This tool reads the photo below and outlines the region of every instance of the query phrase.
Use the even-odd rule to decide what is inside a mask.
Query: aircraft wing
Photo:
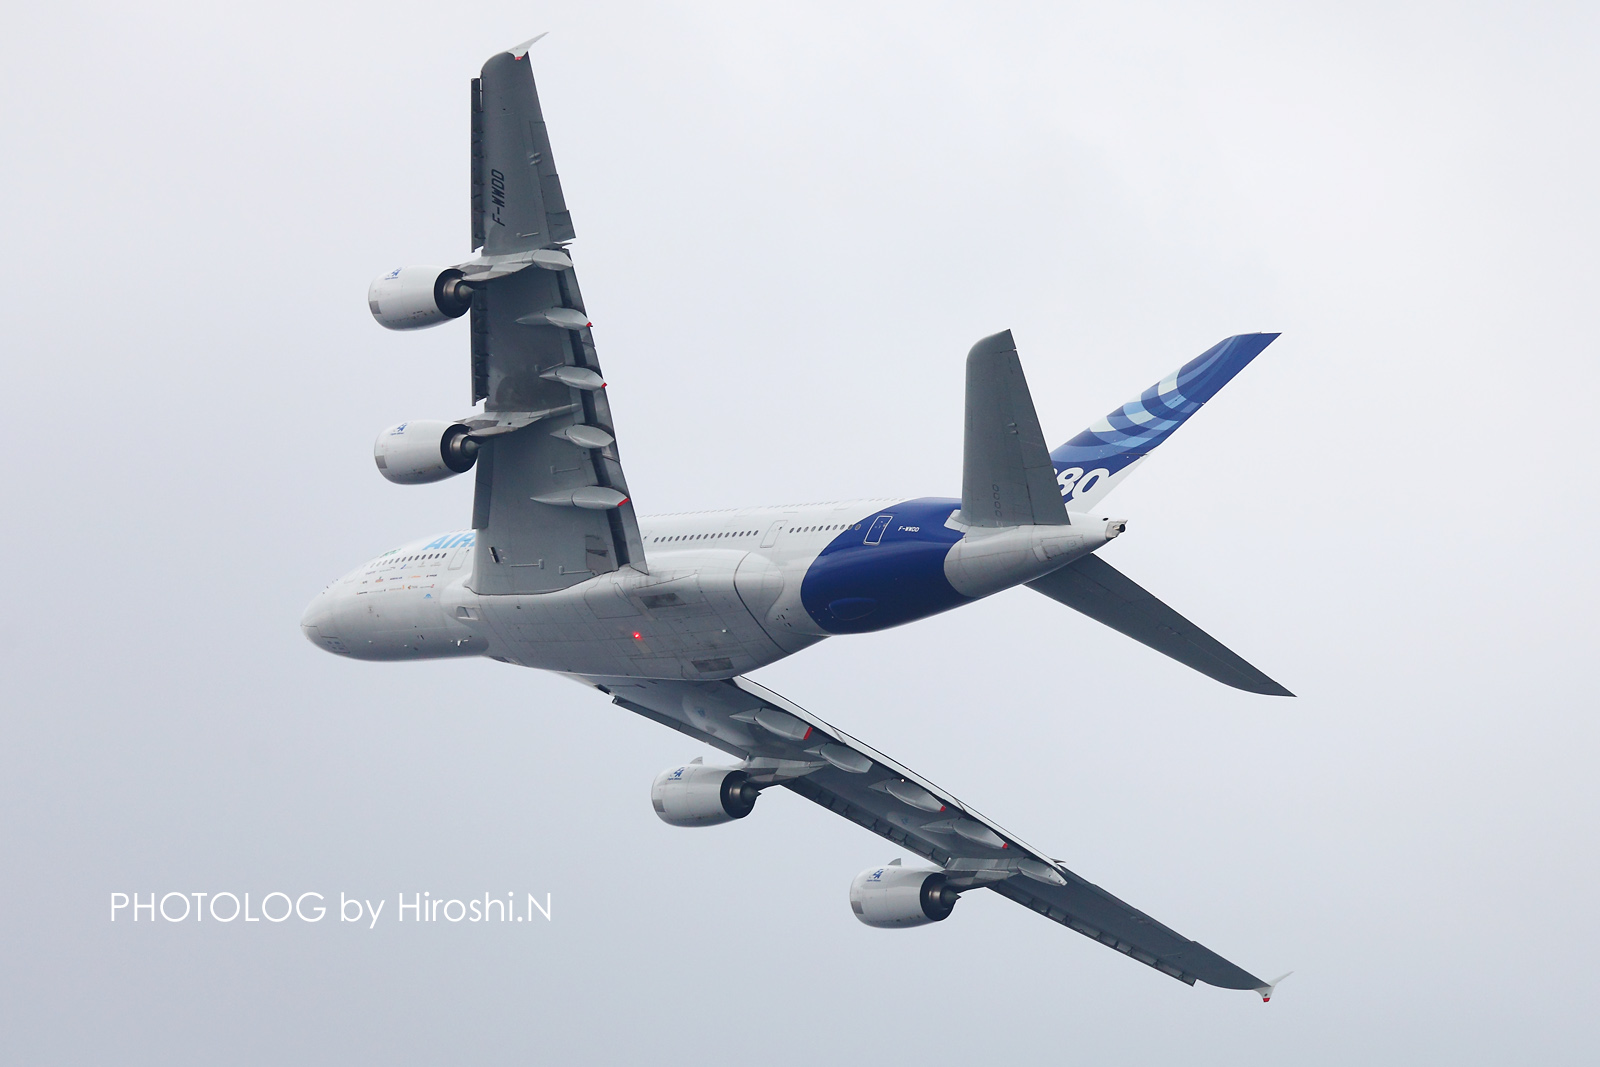
[[[1092,884],[935,785],[780,696],[747,679],[738,677],[723,682],[587,678],[624,708],[692,736],[746,762],[743,767],[757,784],[778,784],[945,868],[952,885],[967,890],[987,888],[1181,981],[1270,993],[1269,984]]]
[[[556,170],[525,45],[492,57],[472,84],[472,235],[478,257],[456,267],[471,290],[472,399],[484,409],[463,421],[479,444],[472,526],[479,532],[471,587],[480,594],[537,593],[563,588],[627,564],[644,569],[644,551],[615,441],[615,431],[591,328],[567,248],[575,234]]]

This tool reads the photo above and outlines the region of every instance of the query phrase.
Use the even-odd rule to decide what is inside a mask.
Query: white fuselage
[[[826,628],[802,602],[802,584],[824,550],[849,552],[862,543],[860,566],[890,566],[897,550],[920,550],[939,571],[936,581],[955,599],[917,612],[924,615],[1032,578],[1100,546],[1111,535],[1104,520],[1077,520],[1074,526],[1013,528],[1007,531],[969,531],[954,518],[953,502],[905,502],[886,499],[686,513],[640,519],[649,571],[623,566],[559,591],[538,594],[481,596],[469,588],[476,540],[471,530],[413,542],[385,553],[330,584],[309,606],[301,623],[308,639],[331,652],[362,659],[395,660],[483,655],[516,664],[589,677],[724,678],[758,669],[842,630]],[[944,519],[937,531],[909,516],[921,513]]]

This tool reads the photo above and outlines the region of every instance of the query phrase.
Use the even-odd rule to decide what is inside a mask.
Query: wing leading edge
[[[780,785],[935,863],[970,887],[989,889],[1181,981],[1259,992],[1270,985],[1196,942],[1182,936],[1025,843],[944,790],[789,701],[744,677],[723,681],[646,681],[635,679],[588,678],[620,706],[707,743],[742,760],[757,780]]]

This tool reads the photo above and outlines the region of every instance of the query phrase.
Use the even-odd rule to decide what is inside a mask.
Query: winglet
[[[517,59],[522,59],[527,53],[532,45],[536,43],[549,33],[545,31],[512,48],[507,50],[511,55]]]
[[[1280,976],[1264,986],[1258,987],[1254,990],[1261,996],[1263,1003],[1269,1002],[1278,984],[1295,972],[1290,971]]]

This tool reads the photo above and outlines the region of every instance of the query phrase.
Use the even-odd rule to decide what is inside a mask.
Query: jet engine
[[[760,789],[751,782],[748,774],[736,768],[705,766],[698,759],[692,763],[663,771],[654,781],[650,792],[654,810],[663,821],[676,826],[708,826],[742,818],[751,813]]]
[[[464,425],[434,420],[419,420],[402,423],[381,433],[374,443],[375,463],[384,477],[397,484],[421,484],[442,480],[468,471],[475,463],[479,446]]]
[[[902,867],[897,860],[888,865],[862,871],[851,883],[849,895],[852,909],[858,919],[866,925],[882,928],[912,927],[943,920],[951,914],[960,893],[948,884],[945,873],[935,869]]]
[[[433,266],[410,266],[396,269],[375,280],[369,287],[368,300],[370,311],[380,325],[393,330],[411,330],[429,327],[462,316],[470,307],[473,288],[464,282],[461,270]]]

